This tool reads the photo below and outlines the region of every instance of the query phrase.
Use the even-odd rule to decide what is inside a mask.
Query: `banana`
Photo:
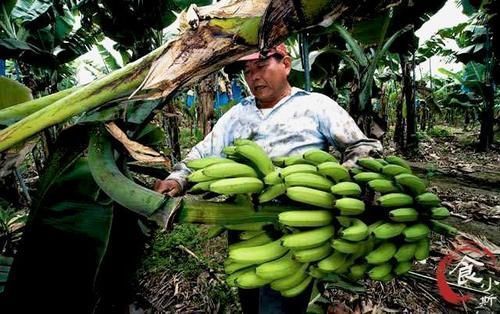
[[[373,230],[373,233],[377,239],[388,239],[396,237],[402,233],[406,226],[404,223],[384,223],[379,226]]]
[[[431,209],[431,216],[433,219],[437,219],[439,220],[444,219],[450,216],[450,214],[449,210],[445,207],[434,207],[432,208]]]
[[[278,291],[282,291],[290,289],[296,286],[301,283],[304,279],[308,277],[308,273],[307,275],[306,270],[308,268],[309,264],[303,264],[299,269],[294,272],[289,276],[276,280],[272,281],[270,285],[273,290]]]
[[[310,188],[304,187],[288,187],[286,191],[287,197],[294,201],[300,202],[320,207],[329,209],[333,208],[333,205],[335,200],[334,196],[330,193]]]
[[[347,216],[354,215],[358,215],[364,212],[365,210],[365,203],[358,199],[345,197],[335,201],[335,209],[336,207],[340,211],[341,215]]]
[[[279,239],[272,242],[258,246],[238,248],[229,250],[229,258],[237,262],[244,263],[250,263],[259,264],[276,259],[282,256],[287,253],[289,249],[282,246],[281,244],[282,240]],[[253,240],[251,239],[246,241]]]
[[[407,162],[403,159],[399,157],[395,156],[387,156],[386,158],[385,156],[385,161],[391,164],[395,164],[403,167],[409,169],[407,170],[411,170],[411,168]]]
[[[319,164],[317,167],[319,173],[332,179],[336,182],[350,181],[351,179],[349,172],[347,168],[335,162],[326,162]]]
[[[246,231],[262,231],[265,225],[271,224],[268,222],[252,222],[250,223],[232,224],[228,225],[224,225],[224,226],[227,230]]]
[[[287,175],[284,179],[287,187],[300,186],[307,187],[315,189],[329,192],[331,187],[334,184],[330,180],[318,174],[306,173],[295,173]]]
[[[394,177],[394,180],[400,185],[404,187],[408,190],[414,195],[419,195],[425,192],[426,188],[426,184],[423,180],[413,174],[403,173]]]
[[[355,254],[363,250],[364,248],[364,243],[362,242],[351,242],[346,240],[340,239],[334,239],[331,244],[334,249],[339,252],[347,254]]]
[[[234,178],[221,179],[213,183],[209,186],[210,191],[221,194],[228,195],[236,194],[253,193],[258,193],[262,190],[264,185],[262,181],[256,178],[250,177],[240,177]]]
[[[273,171],[267,175],[263,178],[264,183],[268,185],[274,185],[283,183],[283,180],[281,176],[281,168],[280,168]]]
[[[406,243],[402,245],[398,248],[398,249],[394,256],[396,260],[396,261],[401,262],[410,261],[414,257],[417,246],[417,244],[415,243]]]
[[[432,207],[439,206],[440,202],[441,202],[439,198],[436,194],[428,192],[419,195],[415,198],[416,202],[420,205],[426,207]]]
[[[301,282],[301,283],[294,287],[287,290],[284,290],[280,291],[282,296],[284,297],[291,298],[296,296],[300,294],[305,291],[310,284],[313,278],[309,276]]]
[[[394,275],[391,273],[390,273],[385,276],[379,279],[380,282],[386,283],[392,280],[393,278],[394,280]]]
[[[386,222],[387,221],[381,220],[379,220],[373,223],[368,226],[369,232],[369,234],[372,234],[375,229],[379,226]]]
[[[280,175],[281,178],[284,178],[291,174],[300,173],[317,173],[318,171],[317,167],[313,165],[307,164],[297,164],[295,165],[287,166],[281,170]]]
[[[211,181],[207,181],[199,182],[192,186],[188,191],[188,192],[192,194],[201,193],[209,191],[209,188],[210,184],[211,184],[217,181],[218,180],[209,180]]]
[[[252,140],[248,139],[240,138],[238,138],[233,140],[233,144],[236,146],[247,145],[251,145],[258,146],[258,144]]]
[[[262,174],[267,175],[275,169],[274,165],[272,161],[263,148],[256,144],[245,144],[241,145],[236,145],[236,152],[240,155],[252,162]]]
[[[201,170],[197,170],[188,175],[187,180],[190,182],[194,182],[196,183],[209,181],[213,181],[215,178],[206,176],[203,172],[203,169],[199,169]]]
[[[368,182],[368,185],[372,190],[383,194],[396,192],[400,192],[400,189],[394,184],[392,180],[382,179],[375,179]]]
[[[374,159],[376,160],[382,164],[384,166],[388,165],[389,163],[383,159],[381,158],[376,158],[378,159]]]
[[[356,242],[356,241],[360,241],[365,239],[368,236],[369,232],[368,227],[362,220],[354,218],[350,218],[350,226],[347,227],[340,231],[339,236],[343,239]]]
[[[454,227],[450,225],[434,220],[430,219],[431,225],[431,227],[434,232],[447,236],[455,236],[458,232],[458,230]]]
[[[227,275],[228,273],[228,275],[240,270],[247,268],[253,265],[254,264],[248,263],[239,263],[228,260],[227,259],[224,263],[224,270]]]
[[[430,251],[430,241],[428,238],[424,238],[416,242],[417,247],[416,245],[415,255],[414,253],[415,260],[420,261],[425,259],[429,257]]]
[[[349,169],[349,173],[353,176],[364,172],[362,168],[360,167],[355,166]]]
[[[226,281],[228,285],[232,287],[236,287],[236,279],[240,276],[246,273],[251,272],[255,272],[255,268],[253,267],[249,268],[247,268],[237,271],[234,272],[228,276],[227,275]]]
[[[272,161],[275,166],[280,167],[284,167],[285,165],[285,160],[289,157],[283,156],[279,156],[281,157],[275,157],[271,158]]]
[[[405,238],[405,241],[410,242],[412,242],[420,240],[424,238],[427,238],[430,232],[429,228],[426,224],[420,223],[406,227],[403,231],[403,234]]]
[[[369,264],[365,263],[360,263],[362,264],[355,264],[349,267],[349,277],[354,280],[358,280],[363,278],[368,270]]]
[[[292,210],[283,212],[278,215],[279,222],[284,225],[294,227],[321,227],[330,224],[333,218],[333,214],[329,211],[323,210]]]
[[[390,193],[379,197],[376,202],[381,206],[386,208],[403,207],[409,206],[413,204],[413,199],[410,195],[402,193]]]
[[[264,263],[256,267],[256,275],[264,279],[274,280],[289,276],[301,268],[302,264],[296,260],[292,259],[292,253],[290,252],[282,257],[272,261]]]
[[[320,269],[316,266],[315,265],[311,265],[308,270],[308,274],[312,277],[316,279],[320,279],[325,278],[328,274]]]
[[[288,156],[284,161],[284,165],[287,166],[300,164],[304,164],[315,165],[315,163],[308,160],[304,160],[306,159],[302,158],[302,155],[295,155],[291,156]]]
[[[326,257],[331,253],[331,247],[329,243],[326,243],[322,245],[314,248],[313,248],[301,250],[294,250],[293,254],[293,258],[297,261],[303,263],[313,262],[321,260]]]
[[[334,273],[339,274],[344,274],[348,273],[349,269],[354,263],[355,257],[351,255],[347,257],[345,263],[344,263],[338,268],[334,271]]]
[[[361,158],[357,160],[357,164],[363,167],[364,168],[374,172],[381,172],[384,166],[381,163],[374,159],[370,158]]]
[[[220,163],[209,166],[203,169],[202,173],[208,177],[216,178],[218,179],[222,178],[237,177],[258,177],[256,172],[252,167],[240,163],[235,162],[231,163]]]
[[[382,242],[376,249],[372,250],[369,254],[365,256],[366,261],[370,264],[379,264],[384,263],[388,261],[393,257],[397,250],[397,248],[395,244],[391,242]]]
[[[187,161],[186,164],[187,167],[193,170],[197,170],[205,168],[214,164],[221,163],[232,163],[235,161],[226,158],[213,156],[197,159]]]
[[[338,195],[343,196],[358,197],[360,196],[362,191],[360,186],[357,184],[353,182],[341,182],[336,184],[331,187],[331,192]]]
[[[272,242],[272,240],[268,234],[267,233],[264,233],[257,235],[247,240],[242,241],[228,245],[228,249],[231,251],[239,248],[252,247],[263,245]]]
[[[332,254],[317,263],[319,270],[320,270],[324,272],[331,272],[335,271],[339,268],[346,262],[347,256],[347,255],[338,251],[334,251]]]
[[[397,276],[402,275],[406,273],[411,270],[413,263],[409,261],[404,261],[406,262],[399,262],[393,270],[394,274],[399,275]]]
[[[411,174],[411,170],[408,169],[404,167],[402,167],[398,165],[392,164],[390,164],[383,167],[381,172],[385,175],[392,177],[405,173],[406,174]]]
[[[235,283],[236,286],[243,289],[253,289],[261,287],[271,282],[271,280],[269,279],[265,279],[257,275],[255,270],[254,270],[243,273],[236,278]]]
[[[353,176],[355,177],[353,177],[356,182],[362,183],[366,183],[372,180],[379,179],[387,179],[384,175],[376,172],[362,172],[360,173]]]
[[[417,220],[419,215],[418,214],[417,210],[413,208],[400,208],[389,211],[389,217],[392,221],[397,222],[412,222]]]
[[[239,239],[242,240],[248,240],[264,233],[266,231],[262,230],[256,230],[254,231],[244,231],[239,234]]]
[[[310,161],[317,165],[322,163],[325,162],[338,162],[336,158],[327,152],[324,151],[319,149],[309,149],[302,154],[302,158],[306,160]]]
[[[282,183],[280,184],[272,185],[267,188],[260,193],[258,200],[259,198],[259,203],[263,203],[268,202],[276,198],[281,195],[283,195],[286,191],[286,185]]]
[[[381,280],[385,277],[390,274],[392,269],[392,265],[389,263],[382,263],[382,264],[372,267],[368,272],[368,276],[373,280]]]
[[[282,237],[282,246],[293,249],[306,249],[316,247],[322,244],[331,238],[334,234],[334,228],[331,224],[323,227],[313,229],[305,231],[301,231],[293,234],[288,234]]]
[[[229,157],[229,156],[233,156],[237,154],[236,150],[236,146],[230,145],[232,146],[227,146],[222,149],[222,151],[225,155]]]

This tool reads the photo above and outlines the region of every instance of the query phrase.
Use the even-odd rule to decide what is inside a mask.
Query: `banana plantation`
[[[500,80],[499,3],[495,0],[442,0],[430,1],[388,0],[357,1],[297,0],[148,0],[1,0],[0,5],[0,313],[397,313],[500,312],[500,93],[496,87]],[[264,92],[279,86],[292,87],[268,108]],[[309,130],[310,114],[318,116]],[[260,126],[249,118],[258,113]]]

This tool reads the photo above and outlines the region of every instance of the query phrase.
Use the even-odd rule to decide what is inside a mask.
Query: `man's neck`
[[[288,96],[291,94],[291,87],[289,84],[283,91],[280,95],[280,96],[275,99],[272,101],[264,102],[260,100],[256,99],[256,103],[258,108],[261,109],[269,109],[274,107],[279,101]]]

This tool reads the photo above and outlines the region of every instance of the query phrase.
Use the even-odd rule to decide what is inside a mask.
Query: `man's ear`
[[[283,57],[282,61],[285,67],[285,68],[287,75],[289,75],[291,70],[291,68],[292,60],[290,56],[286,56],[284,57]]]

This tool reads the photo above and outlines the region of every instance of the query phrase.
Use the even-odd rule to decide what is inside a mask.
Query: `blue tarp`
[[[246,96],[242,94],[243,90],[236,79],[231,80],[231,89],[232,99],[227,92],[223,92],[217,91],[215,97],[214,104],[214,108],[217,109],[227,104],[232,100],[236,101],[237,104]],[[196,96],[194,92],[188,92],[187,97],[186,95],[185,105],[189,108],[195,104],[197,100]]]
[[[1,59],[0,60],[0,76],[5,76],[6,73],[5,60]]]

